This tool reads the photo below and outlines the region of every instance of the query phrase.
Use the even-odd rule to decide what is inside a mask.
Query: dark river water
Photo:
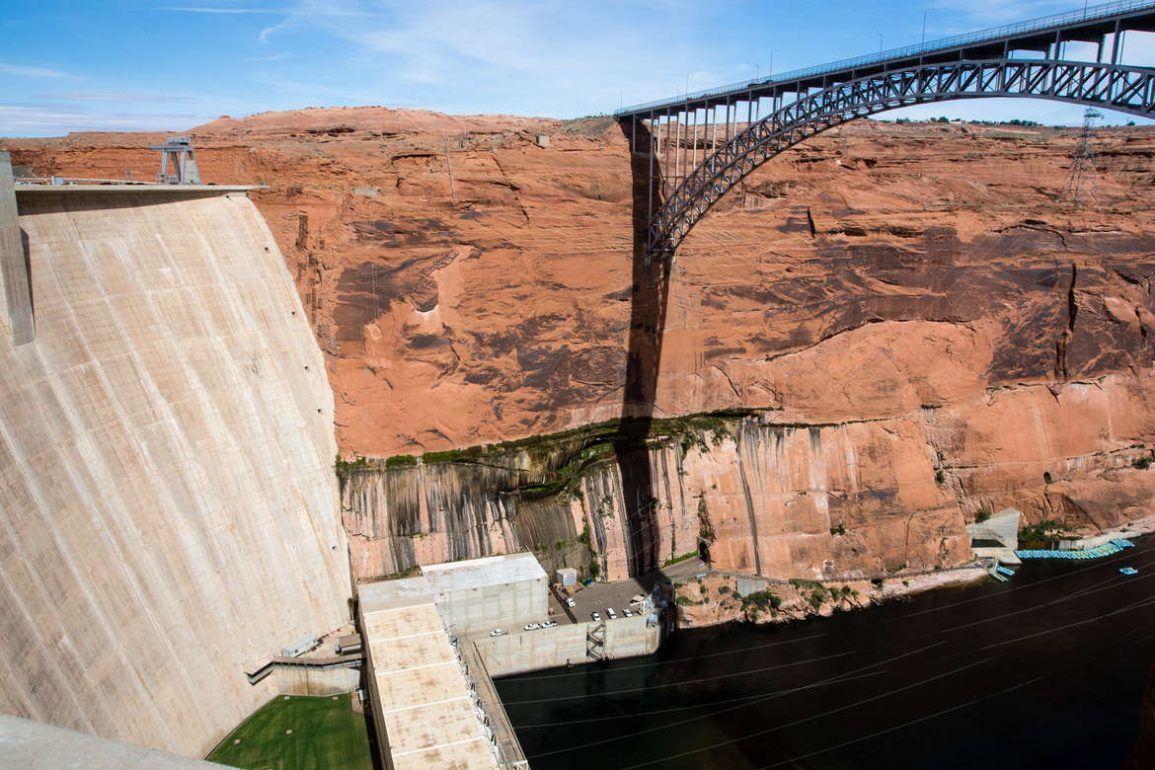
[[[989,581],[970,587],[934,591],[909,600],[777,628],[737,626],[678,632],[656,656],[566,671],[558,670],[502,679],[496,684],[534,770],[654,768],[984,768],[1118,768],[1138,732],[1139,707],[1155,643],[1155,538],[1147,537],[1122,554],[1094,562],[1027,562],[1007,585]],[[1121,576],[1119,566],[1139,567],[1138,576]]]

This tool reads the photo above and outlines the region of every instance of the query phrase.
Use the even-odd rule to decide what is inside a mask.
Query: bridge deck
[[[703,109],[787,93],[801,93],[811,88],[828,86],[892,69],[908,67],[920,63],[933,64],[962,59],[973,60],[1005,58],[1013,51],[1046,52],[1067,42],[1089,42],[1102,44],[1106,36],[1128,31],[1155,31],[1155,0],[1121,0],[1067,13],[932,41],[926,43],[792,71],[762,79],[750,80],[624,108],[614,113],[617,118],[652,117]],[[1117,62],[1117,45],[1109,61]],[[1106,51],[1100,49],[1100,61]]]

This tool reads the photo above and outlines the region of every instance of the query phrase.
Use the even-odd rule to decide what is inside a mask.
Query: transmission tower
[[[1065,200],[1071,201],[1075,210],[1079,210],[1088,199],[1094,206],[1098,206],[1097,174],[1095,164],[1095,153],[1092,137],[1096,121],[1103,117],[1102,113],[1092,108],[1085,110],[1082,134],[1076,151],[1071,170],[1060,197]]]

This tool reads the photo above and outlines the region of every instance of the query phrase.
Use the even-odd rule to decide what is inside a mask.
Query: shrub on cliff
[[[351,461],[344,460],[339,454],[335,456],[334,469],[337,476],[341,478],[347,477],[351,473],[355,471],[367,470],[372,466],[366,457],[357,456]]]
[[[417,458],[411,455],[405,454],[389,457],[385,462],[386,468],[414,467],[417,465]]]
[[[748,613],[752,612],[756,615],[757,611],[769,611],[772,613],[777,612],[781,605],[782,599],[771,592],[767,591],[758,591],[742,597],[742,609]]]

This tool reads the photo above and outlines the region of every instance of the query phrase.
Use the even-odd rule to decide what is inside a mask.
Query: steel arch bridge
[[[998,97],[1039,98],[1109,109],[1146,118],[1155,118],[1155,68],[1129,65],[1123,61],[1125,36],[1128,31],[1155,32],[1155,0],[1129,0],[1090,7],[1080,11],[831,64],[620,110],[615,115],[630,138],[635,168],[645,180],[644,191],[635,195],[635,218],[643,225],[645,253],[670,257],[689,232],[724,195],[763,163],[810,137],[843,123],[899,107],[961,99]],[[1095,57],[1070,55],[1071,42],[1093,44]]]

